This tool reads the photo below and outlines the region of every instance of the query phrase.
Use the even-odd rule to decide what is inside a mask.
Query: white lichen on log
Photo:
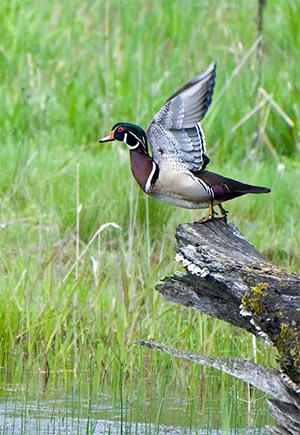
[[[213,358],[182,351],[152,342],[139,342],[140,344],[166,352],[174,356],[183,358],[219,369],[249,383],[273,397],[268,402],[271,413],[278,422],[278,426],[269,429],[272,434],[282,433],[299,435],[300,429],[300,277],[270,262],[250,244],[237,228],[220,220],[215,220],[200,224],[185,224],[178,226],[176,234],[177,243],[176,250],[176,259],[185,269],[187,273],[177,273],[164,279],[162,284],[157,285],[156,289],[168,300],[197,310],[230,323],[244,329],[274,345],[279,351],[280,372],[245,361],[229,358]]]

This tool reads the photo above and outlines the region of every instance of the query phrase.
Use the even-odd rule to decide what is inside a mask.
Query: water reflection
[[[252,412],[256,419],[254,424],[248,419],[248,427],[253,426],[257,429],[246,429],[244,412],[247,406],[230,389],[224,398],[221,394],[212,396],[208,390],[206,398],[189,397],[186,390],[170,386],[162,391],[155,385],[138,378],[131,386],[123,387],[102,384],[97,377],[88,377],[84,372],[76,380],[72,377],[61,379],[52,379],[47,383],[42,375],[24,376],[24,372],[21,381],[13,382],[11,378],[9,383],[1,380],[0,403],[0,434],[53,434],[57,435],[72,434],[104,434],[139,435],[182,434],[187,435],[222,434],[255,435],[267,433],[265,427],[269,420],[268,414],[263,406],[264,400],[262,396],[252,403]],[[229,428],[222,430],[217,427]]]
[[[49,408],[44,404],[38,410],[31,406],[31,411],[24,412],[13,403],[7,403],[6,409],[0,408],[0,434],[20,434],[24,435],[49,434],[61,435],[82,434],[129,435],[133,434],[140,435],[162,435],[166,434],[179,435],[220,435],[224,434],[251,435],[266,434],[266,429],[232,429],[224,431],[219,429],[195,429],[178,426],[155,425],[150,423],[132,423],[109,420],[104,420],[92,418],[75,418],[63,416],[59,413],[53,416],[53,409]]]

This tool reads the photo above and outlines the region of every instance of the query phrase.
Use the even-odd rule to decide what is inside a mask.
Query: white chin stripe
[[[129,150],[133,150],[137,148],[138,148],[138,147],[140,144],[140,142],[136,136],[131,133],[133,136],[137,138],[137,144],[132,146],[127,143],[127,138],[128,136],[126,132],[124,135],[123,143],[125,143],[129,149]]]
[[[123,144],[124,142],[127,146],[127,133],[125,133],[124,135]]]
[[[156,170],[156,165],[154,161],[152,163],[152,169],[150,174],[146,182],[145,187],[145,192],[148,193],[151,187],[151,182],[154,174]]]
[[[137,144],[133,146],[130,146],[128,143],[127,145],[129,149],[129,150],[133,150],[137,148],[138,148],[138,147],[140,144],[138,141]]]

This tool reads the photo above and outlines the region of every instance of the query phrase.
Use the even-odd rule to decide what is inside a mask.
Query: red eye
[[[124,128],[123,127],[119,127],[118,130],[118,132],[123,132],[124,130]]]

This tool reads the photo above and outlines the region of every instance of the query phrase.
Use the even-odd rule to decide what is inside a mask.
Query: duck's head
[[[113,126],[111,131],[109,135],[99,140],[100,143],[117,140],[126,144],[129,150],[133,151],[134,150],[144,153],[148,155],[148,148],[146,135],[143,129],[137,125],[129,123],[118,123]]]

